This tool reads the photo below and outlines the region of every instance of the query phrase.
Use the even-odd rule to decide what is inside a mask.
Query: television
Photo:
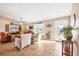
[[[19,32],[19,26],[17,25],[10,25],[9,30],[10,33],[14,33],[15,34]]]

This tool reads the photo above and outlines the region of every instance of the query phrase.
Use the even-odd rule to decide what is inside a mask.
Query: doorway
[[[42,41],[42,36],[44,33],[44,23],[40,23],[42,24],[35,24],[34,27],[34,32],[36,37],[35,41],[39,43],[40,43],[41,39]]]

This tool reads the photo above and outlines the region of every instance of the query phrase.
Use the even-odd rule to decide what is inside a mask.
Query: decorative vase
[[[66,39],[69,41],[71,41],[71,40],[73,36],[68,36]]]

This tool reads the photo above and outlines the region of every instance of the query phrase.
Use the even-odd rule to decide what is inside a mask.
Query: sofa
[[[3,43],[10,42],[11,40],[11,34],[8,32],[0,32],[0,42]]]

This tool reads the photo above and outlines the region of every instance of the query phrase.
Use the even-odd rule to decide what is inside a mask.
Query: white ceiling
[[[50,18],[55,18],[59,17],[66,16],[70,15],[72,6],[72,4],[66,3],[3,3],[5,4],[1,3],[0,4],[0,15],[8,17],[16,20],[21,21],[21,20],[29,23],[32,22],[43,20],[52,19]],[[22,20],[21,18],[22,16]]]

